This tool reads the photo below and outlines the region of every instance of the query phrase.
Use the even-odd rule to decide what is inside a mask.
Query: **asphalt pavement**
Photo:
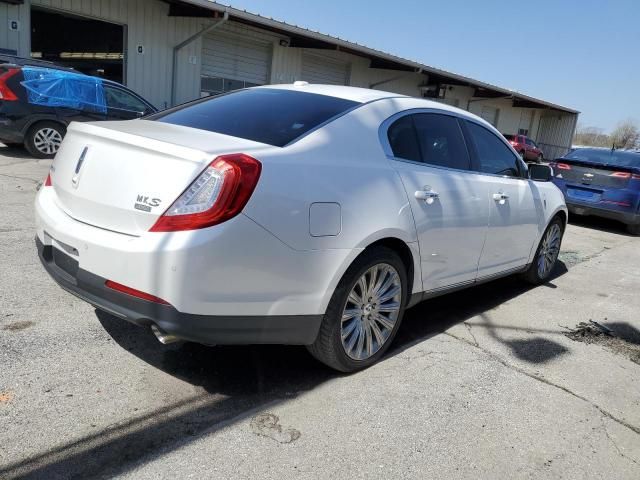
[[[408,311],[391,353],[376,366],[354,375],[338,375],[312,359],[302,347],[268,346],[209,347],[186,343],[162,346],[149,331],[99,312],[58,288],[38,263],[34,242],[33,200],[51,162],[32,160],[23,151],[0,146],[0,478],[66,479],[71,478],[448,478],[489,479],[502,478],[639,479],[640,470],[640,238],[630,236],[617,223],[575,218],[567,229],[561,259],[551,281],[534,289],[512,277],[428,301]]]

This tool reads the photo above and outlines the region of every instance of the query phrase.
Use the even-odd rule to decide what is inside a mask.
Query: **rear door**
[[[387,134],[392,162],[403,182],[413,214],[417,230],[421,255],[423,287],[426,292],[475,281],[480,254],[485,240],[489,213],[487,184],[477,180],[482,176],[470,170],[470,158],[458,120],[453,116],[427,112],[395,117],[389,120]]]
[[[531,188],[531,182],[526,177],[526,170],[521,161],[494,132],[476,122],[466,121],[466,130],[473,148],[474,167],[482,178],[482,183],[487,189],[487,203],[489,211],[489,223],[486,240],[479,264],[478,274],[479,278],[493,275],[523,266],[528,262],[531,250],[538,234],[538,209],[542,215],[539,194]]]

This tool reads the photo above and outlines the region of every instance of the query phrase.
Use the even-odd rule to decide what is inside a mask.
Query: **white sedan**
[[[340,371],[354,371],[371,365],[383,355],[397,333],[405,309],[424,299],[518,272],[535,284],[547,280],[555,264],[568,217],[562,193],[550,182],[551,168],[541,165],[528,167],[495,128],[470,113],[435,102],[373,90],[298,83],[291,85],[251,88],[182,105],[141,120],[71,124],[36,202],[38,251],[44,267],[63,288],[108,313],[151,329],[162,342],[185,340],[214,345],[269,343],[306,345],[315,358]]]

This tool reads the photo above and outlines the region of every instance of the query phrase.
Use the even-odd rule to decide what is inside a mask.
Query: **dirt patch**
[[[0,391],[0,404],[7,403],[8,403],[12,400],[14,395],[11,391]]]
[[[601,345],[614,352],[622,355],[628,358],[635,363],[640,364],[640,331],[625,323],[604,324],[590,320],[587,322],[580,322],[575,328],[571,329],[564,333],[567,337],[573,340],[589,344],[596,344]]]
[[[259,414],[251,420],[251,428],[254,434],[272,439],[282,444],[290,443],[300,438],[301,434],[298,430],[291,428],[283,428],[283,426],[279,424],[279,417],[271,413]]]
[[[26,329],[31,327],[36,324],[35,323],[30,321],[18,321],[10,323],[7,325],[2,327],[2,330],[9,331],[18,331]]]

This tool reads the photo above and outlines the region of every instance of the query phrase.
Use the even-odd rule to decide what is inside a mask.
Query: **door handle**
[[[498,193],[494,193],[493,196],[493,200],[498,202],[499,204],[503,205],[509,197],[510,196],[504,193],[500,192]]]
[[[418,200],[423,200],[428,204],[433,204],[435,200],[439,198],[439,194],[437,192],[430,190],[419,190],[414,193],[415,198],[420,199]]]

